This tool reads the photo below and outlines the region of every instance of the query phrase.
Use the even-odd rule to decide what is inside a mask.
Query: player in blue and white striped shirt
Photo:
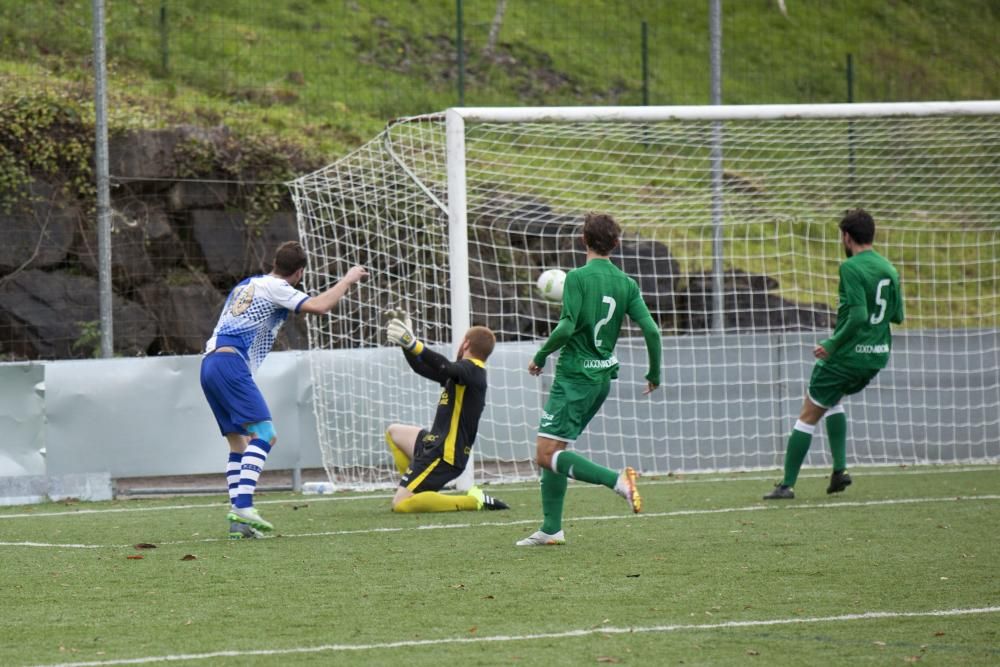
[[[229,443],[230,451],[226,473],[231,504],[228,516],[231,538],[254,537],[258,531],[270,531],[274,526],[261,517],[253,505],[254,491],[268,454],[277,439],[269,409],[253,377],[272,347],[278,332],[290,313],[326,314],[335,306],[351,286],[368,274],[363,266],[354,266],[334,286],[314,298],[294,287],[301,282],[306,263],[306,253],[298,242],[288,241],[277,249],[272,270],[269,274],[250,277],[237,284],[228,296],[212,336],[207,342],[201,369],[201,385],[222,433]]]

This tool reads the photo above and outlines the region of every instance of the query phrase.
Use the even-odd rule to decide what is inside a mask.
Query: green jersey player
[[[633,512],[641,511],[641,498],[636,486],[636,473],[630,466],[618,473],[565,448],[575,441],[600,408],[609,392],[611,380],[618,376],[618,361],[613,353],[626,314],[642,329],[648,354],[649,368],[644,395],[653,392],[660,383],[660,369],[662,353],[660,333],[643,300],[637,283],[610,262],[609,256],[619,243],[620,227],[609,214],[590,213],[584,218],[583,241],[587,250],[587,264],[567,274],[559,323],[529,364],[528,371],[535,376],[540,375],[549,354],[561,349],[554,382],[542,413],[536,444],[536,460],[541,470],[541,489],[543,522],[540,530],[516,543],[520,546],[562,545],[566,541],[561,525],[563,504],[569,478],[609,487],[627,500]]]
[[[847,422],[841,400],[845,396],[860,392],[888,362],[891,349],[890,323],[901,324],[905,315],[898,273],[891,263],[872,249],[875,231],[874,219],[863,208],[847,212],[839,224],[842,242],[848,259],[839,268],[839,303],[834,334],[814,347],[813,354],[818,360],[814,366],[800,415],[789,439],[784,462],[784,479],[764,499],[794,499],[793,489],[819,419],[826,415],[826,427],[833,460],[833,470],[827,490],[828,495],[842,491],[853,482],[846,470],[846,444]]]

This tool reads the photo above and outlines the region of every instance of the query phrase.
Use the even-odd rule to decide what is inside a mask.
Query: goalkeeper
[[[890,262],[872,249],[876,226],[873,219],[863,208],[847,212],[840,222],[841,239],[847,258],[839,267],[839,302],[836,325],[832,336],[814,346],[815,363],[799,417],[789,438],[784,461],[784,477],[764,499],[793,499],[796,480],[810,445],[817,423],[825,414],[827,433],[833,460],[833,470],[827,490],[828,494],[841,492],[853,483],[846,469],[847,420],[841,401],[844,397],[861,391],[888,363],[891,347],[890,323],[901,324],[904,318],[903,298],[897,271]]]
[[[404,513],[490,510],[509,510],[508,504],[485,494],[475,485],[465,494],[443,494],[439,491],[463,472],[476,437],[487,391],[487,377],[485,363],[495,347],[495,336],[490,329],[480,326],[470,328],[463,339],[455,363],[429,349],[413,335],[409,319],[404,313],[391,311],[387,330],[388,340],[402,348],[407,362],[416,373],[441,384],[443,388],[432,427],[427,429],[401,424],[391,424],[386,431],[386,439],[402,478],[392,502],[392,511]]]

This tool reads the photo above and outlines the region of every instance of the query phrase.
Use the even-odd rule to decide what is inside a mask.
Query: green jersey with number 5
[[[888,362],[891,349],[890,323],[902,323],[904,316],[903,297],[897,271],[890,262],[873,250],[866,250],[849,258],[841,264],[839,271],[839,302],[836,327],[832,336],[819,343],[830,353],[826,362],[852,368],[867,369],[883,369]]]
[[[656,385],[660,384],[660,369],[662,350],[659,329],[643,300],[637,283],[607,259],[590,259],[587,264],[568,273],[564,287],[562,308],[559,323],[533,359],[537,366],[544,366],[546,356],[562,348],[556,371],[558,376],[572,382],[602,381],[617,377],[618,361],[614,352],[624,317],[626,313],[642,329],[649,358],[649,369],[646,379]]]

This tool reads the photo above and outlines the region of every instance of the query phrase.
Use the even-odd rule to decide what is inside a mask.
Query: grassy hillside
[[[292,137],[329,157],[366,140],[391,117],[423,113],[455,105],[458,101],[454,0],[295,0],[273,3],[250,0],[107,0],[107,39],[111,78],[110,91],[118,106],[128,103],[145,111],[151,123],[220,123]],[[882,0],[833,0],[822,3],[791,3],[785,17],[774,0],[744,0],[724,3],[724,101],[732,103],[839,101],[846,100],[845,54],[854,53],[856,101],[919,99],[984,99],[1000,97],[1000,52],[994,47],[1000,16],[996,3],[988,1],[938,0],[931,3],[887,3]],[[469,105],[640,104],[642,100],[641,24],[648,24],[649,100],[655,104],[708,103],[708,4],[686,0],[509,0],[494,58],[483,57],[495,0],[464,0],[465,102]],[[0,74],[19,80],[26,91],[61,80],[90,81],[91,3],[82,1],[28,2],[1,0]]]
[[[111,129],[225,124],[260,154],[277,156],[266,175],[278,181],[333,160],[375,136],[391,118],[445,109],[458,103],[455,0],[291,0],[275,3],[256,0],[106,0]],[[853,54],[855,101],[1000,99],[1000,50],[995,48],[1000,9],[992,0],[938,0],[918,3],[877,0],[831,0],[820,3],[789,3],[786,16],[774,0],[724,1],[724,101],[728,103],[841,102],[847,99],[846,56]],[[648,97],[651,104],[707,104],[709,52],[707,3],[690,0],[509,0],[494,54],[484,54],[496,0],[464,0],[465,105],[555,105],[640,104],[643,98],[641,34],[647,24]],[[90,2],[0,0],[0,190],[14,188],[30,172],[69,171],[80,195],[90,196],[86,149],[91,143],[93,121]],[[971,231],[958,219],[932,262],[926,259],[932,224],[913,217],[882,239],[918,291],[942,284],[949,292],[948,321],[993,326],[998,319],[995,230]],[[830,271],[783,283],[783,295],[799,300],[836,299],[827,282],[840,251],[825,238],[817,239],[809,255],[826,258]],[[762,222],[760,230],[748,227],[727,241],[745,271],[777,274],[768,264],[771,222]],[[685,257],[709,258],[710,233],[664,229],[659,234]],[[932,326],[942,320],[928,293],[926,319],[915,309],[917,325]],[[698,261],[686,261],[687,270],[705,269]],[[76,141],[65,142],[66,133],[76,131]]]

